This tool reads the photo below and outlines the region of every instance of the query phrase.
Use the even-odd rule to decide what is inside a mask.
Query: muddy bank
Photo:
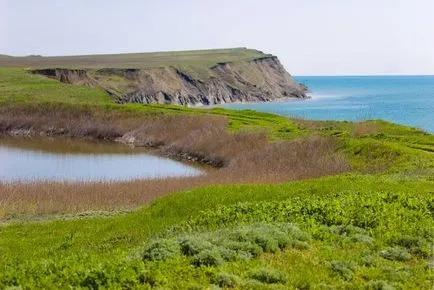
[[[95,135],[77,136],[70,134],[70,131],[63,128],[50,128],[46,130],[39,130],[32,128],[27,129],[13,129],[9,131],[0,132],[0,138],[5,137],[30,138],[56,138],[66,137],[78,139],[98,140],[102,140],[125,145],[126,146],[139,147],[151,150],[157,155],[184,162],[192,162],[215,168],[221,168],[228,164],[228,161],[223,158],[212,158],[201,152],[185,152],[178,148],[171,146],[165,146],[165,144],[160,142],[145,141],[137,139],[134,133],[128,132],[121,136],[110,134],[106,136],[103,136],[99,134]]]

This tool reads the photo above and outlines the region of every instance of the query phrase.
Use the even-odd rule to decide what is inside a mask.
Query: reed
[[[193,177],[175,178],[169,178],[115,182],[70,183],[66,182],[0,183],[0,219],[6,220],[15,218],[32,217],[45,215],[99,211],[129,210],[145,204],[159,197],[172,193],[201,186],[208,185],[243,183],[271,183],[310,178],[340,173],[350,169],[346,160],[336,153],[336,143],[334,139],[328,138],[313,137],[291,141],[276,143],[265,143],[263,135],[243,133],[239,135],[232,135],[232,139],[222,133],[218,132],[207,137],[202,136],[204,141],[196,143],[190,141],[193,136],[173,142],[172,146],[178,146],[184,150],[195,150],[215,140],[215,144],[208,147],[202,147],[204,151],[215,148],[216,152],[206,151],[217,156],[223,156],[229,160],[229,164],[219,169],[210,170],[206,175]],[[211,138],[229,138],[226,143]],[[234,148],[226,148],[234,144]],[[243,142],[247,142],[243,148]]]

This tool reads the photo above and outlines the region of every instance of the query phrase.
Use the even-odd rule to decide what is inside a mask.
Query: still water
[[[26,182],[46,180],[51,181],[116,181],[136,179],[145,179],[163,177],[178,177],[199,175],[203,172],[197,168],[170,159],[152,155],[145,151],[115,144],[90,142],[65,139],[14,139],[0,139],[0,182],[12,182],[17,181]]]

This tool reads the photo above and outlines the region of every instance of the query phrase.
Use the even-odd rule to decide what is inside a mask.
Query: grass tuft
[[[253,271],[250,275],[251,278],[259,281],[266,284],[275,284],[279,283],[280,284],[284,284],[287,282],[287,278],[286,274],[281,272],[277,270],[271,269],[264,268],[257,270]]]
[[[405,249],[395,247],[397,248],[388,248],[380,252],[380,256],[387,260],[406,261],[410,260],[412,257],[410,253]]]
[[[354,262],[350,261],[333,261],[329,263],[330,270],[337,274],[345,280],[352,280],[357,269],[357,265]]]
[[[181,248],[178,243],[172,240],[163,239],[154,242],[151,244],[144,250],[143,257],[144,260],[155,261],[162,261],[173,258],[179,257],[181,253]]]

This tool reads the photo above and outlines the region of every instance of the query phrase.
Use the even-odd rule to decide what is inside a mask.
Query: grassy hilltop
[[[207,164],[210,169],[206,177],[111,183],[73,184],[56,183],[0,184],[0,287],[45,288],[78,288],[207,289],[212,288],[271,289],[431,289],[434,281],[432,264],[434,197],[434,136],[417,129],[378,120],[360,122],[314,121],[291,118],[248,110],[236,111],[219,108],[203,109],[167,105],[117,104],[104,89],[84,85],[63,83],[28,71],[30,57],[11,61],[0,58],[0,136],[15,135],[125,140],[133,135],[136,145],[150,147],[160,153],[181,159],[188,158]],[[200,51],[200,60],[191,56],[195,53],[132,54],[128,61],[122,56],[110,56],[111,65],[130,63],[134,66],[178,62],[211,64],[230,58],[234,61],[258,57],[253,50],[237,56],[239,50]],[[83,59],[55,58],[51,61],[74,67],[89,65],[99,66],[108,56]]]
[[[45,68],[60,67],[58,68],[85,69],[112,68],[137,68],[148,69],[165,67],[170,66],[188,66],[205,68],[214,66],[218,63],[247,61],[263,57],[272,56],[269,54],[265,54],[257,50],[242,48],[230,49],[220,49],[200,50],[184,51],[162,52],[140,53],[111,54],[93,55],[63,56],[55,56],[49,57],[37,56],[15,57],[0,55],[0,67],[18,67]]]
[[[104,92],[118,103],[167,104],[174,104],[187,106],[217,104],[232,102],[255,101],[268,101],[290,97],[294,98],[306,98],[305,88],[295,82],[276,57],[259,51],[244,48],[230,49],[130,54],[84,56],[50,57],[31,56],[27,57],[10,57],[0,58],[0,67],[22,67],[35,74],[39,74],[62,82],[95,88]],[[7,68],[7,74],[14,73],[18,86],[30,82],[28,74],[22,74],[23,70],[13,72]]]

